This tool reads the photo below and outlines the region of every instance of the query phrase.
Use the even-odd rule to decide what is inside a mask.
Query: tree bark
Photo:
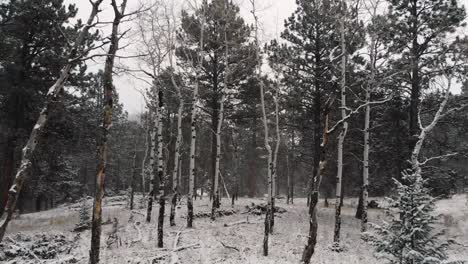
[[[261,59],[260,54],[260,49],[258,37],[258,18],[256,14],[255,0],[251,1],[252,5],[252,12],[255,22],[254,26],[255,32],[255,37],[256,59],[257,61],[255,77],[260,87],[260,94],[263,124],[264,128],[264,146],[267,151],[268,155],[267,164],[267,189],[268,195],[267,206],[267,210],[265,218],[265,224],[263,244],[263,255],[268,257],[268,246],[269,234],[271,231],[273,220],[272,216],[274,212],[272,209],[273,205],[273,176],[274,172],[273,157],[273,152],[271,147],[269,143],[269,133],[267,116],[266,112],[265,95],[265,86],[262,79]]]
[[[334,99],[332,98],[327,102],[323,111],[324,119],[324,126],[322,134],[322,141],[320,145],[320,161],[317,173],[313,178],[314,183],[310,201],[309,210],[309,234],[308,238],[307,243],[302,254],[301,263],[305,264],[309,264],[311,258],[315,251],[315,247],[317,242],[317,232],[318,228],[317,207],[319,199],[319,191],[322,178],[324,174],[327,163],[326,155],[329,136],[328,130],[331,106],[333,103]]]
[[[173,195],[171,202],[170,225],[173,226],[175,225],[175,213],[176,209],[177,197],[179,194],[179,189],[178,184],[179,180],[178,178],[180,167],[179,169],[180,153],[180,149],[182,141],[182,124],[184,101],[182,96],[181,89],[175,81],[173,74],[171,78],[173,85],[176,89],[178,95],[179,101],[178,113],[177,124],[177,137],[175,145],[174,156],[174,167],[172,175]],[[172,66],[172,58],[170,58],[171,64]]]
[[[156,150],[157,146],[156,139],[156,134],[158,123],[155,121],[159,118],[157,116],[156,118],[157,113],[155,112],[155,117],[153,123],[153,127],[150,134],[150,173],[151,177],[150,184],[150,191],[148,197],[146,220],[147,223],[151,222],[152,211],[153,201],[155,196],[155,192],[157,188],[156,167]],[[151,115],[152,109],[150,109],[150,117],[151,119]]]
[[[31,133],[28,141],[22,151],[22,159],[14,180],[13,184],[9,190],[8,197],[4,212],[5,216],[0,219],[0,243],[3,238],[14,211],[24,182],[28,175],[32,165],[32,158],[35,152],[37,144],[42,138],[42,132],[49,118],[49,114],[52,109],[53,105],[56,101],[61,100],[63,88],[69,76],[70,71],[84,54],[80,54],[83,45],[86,40],[89,30],[93,26],[93,22],[98,12],[98,8],[103,0],[96,0],[96,2],[92,2],[93,8],[87,22],[81,32],[76,39],[73,47],[68,58],[67,63],[62,69],[60,75],[55,83],[50,88],[47,94],[46,103],[41,112]]]
[[[103,75],[104,101],[103,117],[101,131],[101,136],[98,147],[99,151],[99,163],[96,178],[93,212],[91,232],[91,243],[89,264],[95,264],[99,263],[100,244],[102,216],[102,201],[104,194],[104,188],[107,163],[108,145],[107,140],[109,131],[112,125],[114,91],[113,80],[113,71],[115,56],[118,50],[119,40],[118,31],[120,22],[124,16],[127,0],[123,0],[120,10],[117,6],[115,0],[112,0],[112,4],[115,16],[113,24],[109,50],[106,58],[105,67]]]
[[[336,191],[335,214],[334,243],[335,246],[339,246],[340,240],[341,219],[342,197],[343,157],[343,150],[344,142],[347,132],[348,127],[348,123],[346,120],[346,69],[347,57],[346,46],[345,31],[344,18],[340,19],[341,33],[341,52],[342,50],[341,60],[341,114],[343,122],[341,131],[339,135],[338,142],[337,174],[336,179]]]
[[[221,145],[221,132],[224,119],[224,108],[225,94],[227,90],[228,85],[229,71],[229,48],[227,34],[227,21],[224,24],[225,60],[225,65],[224,84],[221,90],[221,97],[219,103],[219,110],[217,118],[216,143],[216,158],[214,176],[214,180],[213,197],[211,215],[211,220],[215,220],[216,216],[216,209],[220,207],[219,179],[220,169]],[[224,12],[225,20],[228,21],[227,14],[227,7],[228,9],[227,1],[224,1]]]
[[[150,112],[149,110],[148,115],[146,118],[145,131],[145,152],[141,167],[141,180],[142,194],[144,198],[146,194],[146,179],[145,181],[146,173],[146,162],[148,155],[148,148],[151,149],[152,143],[151,145],[152,141],[151,138],[148,142],[148,137],[151,137],[150,128],[151,110]]]
[[[204,15],[204,9],[203,11],[202,18],[200,28],[200,49],[199,56],[196,68],[197,72],[195,85],[193,93],[192,103],[191,110],[191,132],[190,155],[189,182],[189,187],[187,201],[187,227],[189,228],[193,227],[193,198],[195,190],[195,161],[196,139],[197,133],[196,129],[197,117],[197,104],[199,100],[199,71],[201,70],[202,64],[204,57],[204,30],[205,26]]]
[[[158,247],[161,248],[163,247],[163,230],[165,207],[166,183],[164,175],[164,168],[163,170],[164,165],[163,154],[163,138],[162,134],[163,128],[163,121],[161,117],[161,110],[160,110],[163,105],[162,100],[163,100],[162,96],[158,96],[157,121],[159,123],[158,127],[157,136],[157,155],[158,177],[159,185],[157,191],[156,197],[158,198],[159,202],[158,227]]]

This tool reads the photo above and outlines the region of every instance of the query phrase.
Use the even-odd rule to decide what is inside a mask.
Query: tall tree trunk
[[[103,0],[96,0],[96,2],[92,2],[93,7],[90,15],[84,27],[76,39],[73,47],[68,58],[67,63],[62,69],[60,75],[55,83],[50,88],[47,94],[46,103],[41,112],[31,133],[28,141],[22,151],[22,158],[20,167],[17,172],[12,186],[9,191],[8,198],[4,212],[5,216],[0,219],[0,243],[3,238],[14,211],[24,182],[31,169],[32,163],[32,158],[35,152],[37,144],[42,138],[42,133],[49,118],[49,114],[55,102],[61,100],[63,88],[68,79],[70,71],[83,56],[80,51],[87,38],[89,30],[93,26],[93,22],[98,12],[98,8]]]
[[[115,56],[117,52],[119,43],[119,24],[124,16],[127,0],[123,0],[120,10],[117,6],[116,1],[112,0],[112,4],[115,16],[113,24],[109,50],[106,59],[103,77],[104,101],[103,117],[101,131],[101,136],[98,147],[99,151],[99,163],[96,178],[93,211],[91,234],[90,258],[89,263],[91,264],[95,264],[99,263],[100,244],[102,216],[102,201],[104,194],[104,188],[107,163],[108,145],[107,141],[109,131],[112,125],[114,91],[113,80],[113,71]]]
[[[182,126],[183,112],[184,102],[180,87],[178,85],[175,80],[174,75],[171,75],[171,78],[173,85],[176,89],[178,95],[179,101],[177,121],[177,137],[175,145],[174,154],[174,167],[172,175],[172,180],[173,194],[171,200],[170,224],[170,226],[175,226],[175,214],[176,208],[177,198],[179,194],[179,189],[178,184],[179,180],[178,177],[180,168],[179,167],[180,155],[180,151],[182,140]],[[172,55],[170,59],[172,64]]]
[[[417,5],[416,1],[412,1],[413,3],[411,13],[412,21],[410,26],[411,28],[412,40],[410,54],[411,87],[410,100],[410,116],[409,131],[410,135],[409,148],[411,152],[414,148],[416,143],[417,143],[420,130],[418,123],[419,110],[420,100],[420,89],[419,62],[419,55],[420,47],[418,41],[418,29],[419,31]]]
[[[312,192],[311,193],[311,199],[309,207],[309,233],[307,243],[302,254],[301,263],[305,264],[309,264],[311,258],[315,251],[315,247],[317,242],[317,232],[318,228],[317,207],[319,199],[319,191],[322,178],[324,174],[327,163],[326,155],[329,135],[328,131],[331,106],[333,103],[334,99],[332,98],[327,102],[323,111],[324,119],[324,125],[322,135],[322,141],[320,145],[320,161],[317,173],[313,178],[314,183]]]
[[[343,148],[344,142],[347,132],[348,127],[348,123],[346,120],[346,73],[347,55],[346,46],[345,31],[344,18],[342,18],[340,22],[341,30],[341,52],[342,50],[341,64],[341,115],[343,122],[341,131],[339,135],[338,142],[337,174],[336,181],[337,181],[336,188],[335,216],[334,241],[334,246],[339,246],[340,240],[341,219],[342,197],[343,190],[342,189],[343,161]]]
[[[157,111],[158,111],[157,118],[156,122],[158,122],[157,139],[157,169],[159,185],[157,191],[156,197],[158,198],[159,202],[158,227],[158,247],[161,248],[163,247],[163,230],[165,207],[166,183],[164,173],[163,147],[163,138],[162,134],[163,130],[163,124],[161,108],[163,107],[163,99],[161,91],[159,91],[158,102],[157,101],[158,106]]]
[[[369,176],[369,163],[370,141],[370,122],[371,108],[370,104],[371,96],[371,89],[374,89],[375,82],[376,68],[376,43],[375,36],[371,33],[370,54],[370,64],[371,74],[369,83],[366,88],[365,102],[367,103],[365,110],[364,131],[363,129],[364,137],[363,164],[362,197],[362,206],[361,227],[361,232],[367,232],[368,212],[368,198]],[[375,15],[375,9],[374,12]]]
[[[152,143],[151,145],[152,139],[148,140],[148,137],[151,137],[150,128],[151,111],[149,111],[145,121],[146,121],[144,125],[145,125],[145,153],[142,161],[141,170],[141,184],[142,194],[144,198],[146,194],[146,181],[145,179],[147,170],[146,169],[146,161],[148,157],[148,149],[151,149]]]
[[[187,201],[187,210],[188,214],[187,219],[187,227],[189,228],[193,227],[193,199],[195,188],[195,161],[196,139],[197,108],[197,104],[199,100],[199,72],[201,68],[204,57],[204,34],[205,22],[203,17],[201,21],[200,34],[200,43],[199,41],[200,50],[196,68],[197,72],[195,85],[193,93],[192,103],[191,110],[191,132],[190,155],[189,180],[189,187]]]
[[[224,119],[224,108],[225,94],[227,90],[228,85],[229,71],[229,48],[227,34],[227,21],[224,24],[224,33],[225,55],[225,65],[224,84],[221,90],[221,97],[219,103],[219,110],[217,118],[216,137],[216,158],[214,176],[213,200],[212,205],[211,216],[211,220],[215,220],[216,216],[216,208],[220,208],[220,201],[219,182],[221,150],[221,132]],[[228,6],[226,0],[224,2],[224,12],[225,20],[228,21],[227,14],[227,10]]]
[[[278,185],[277,187],[278,180],[277,159],[279,151],[281,140],[280,128],[279,123],[279,102],[278,104],[279,96],[279,78],[277,73],[276,80],[276,86],[274,99],[275,109],[275,116],[276,138],[276,142],[275,149],[273,154],[272,184],[272,189],[271,206],[270,210],[271,212],[270,221],[271,219],[270,228],[270,233],[274,232],[273,231],[274,225],[275,196],[276,197],[278,190]]]
[[[147,223],[151,222],[152,210],[153,202],[156,194],[157,186],[157,170],[156,166],[157,138],[157,126],[160,125],[156,122],[158,113],[157,111],[154,111],[155,116],[153,122],[153,128],[151,129],[150,138],[150,169],[149,169],[151,177],[150,184],[150,191],[148,197],[146,220]],[[151,107],[150,112],[150,118],[153,110]],[[156,84],[153,85],[156,87]],[[155,106],[158,107],[160,106]]]
[[[271,229],[273,210],[272,211],[273,201],[273,176],[274,172],[273,157],[273,152],[271,147],[269,143],[269,136],[268,123],[266,111],[265,96],[265,86],[262,79],[262,75],[260,49],[258,37],[258,18],[256,14],[255,0],[251,1],[252,5],[252,12],[255,22],[254,26],[255,32],[256,61],[257,61],[255,77],[259,83],[260,89],[260,96],[264,130],[264,146],[267,151],[268,155],[267,164],[267,193],[268,191],[267,210],[265,220],[265,224],[263,246],[263,255],[268,257],[268,246],[269,234]]]

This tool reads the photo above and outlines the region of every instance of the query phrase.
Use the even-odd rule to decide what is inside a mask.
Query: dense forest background
[[[226,12],[216,0],[206,6],[209,12],[192,14],[182,12],[179,30],[185,35],[184,44],[176,52],[179,68],[188,64],[186,53],[197,53],[198,16],[203,15],[207,23],[204,51],[210,55],[203,65],[200,88],[201,104],[196,155],[196,187],[199,196],[209,195],[212,188],[215,167],[217,118],[226,65],[230,65],[230,82],[225,105],[220,172],[229,193],[248,197],[263,196],[266,192],[267,154],[264,148],[258,81],[254,76],[256,61],[254,54],[253,27],[242,18],[235,3],[230,3]],[[264,44],[263,59],[272,73],[265,76],[267,113],[274,120],[274,87],[280,85],[279,110],[281,142],[279,148],[277,194],[285,196],[292,185],[295,196],[306,197],[312,172],[316,164],[315,155],[317,138],[315,117],[321,104],[338,89],[333,77],[337,71],[329,57],[323,55],[320,68],[333,68],[319,78],[312,63],[319,58],[315,52],[332,53],[339,45],[335,24],[331,15],[338,2],[329,1],[327,11],[305,1],[298,1],[298,9],[286,22],[280,39]],[[71,25],[70,20],[78,14],[74,5],[64,6],[62,0],[26,1],[11,0],[0,5],[0,208],[4,207],[16,171],[21,160],[21,151],[44,103],[47,90],[55,81],[68,54],[69,40],[79,32],[81,24]],[[362,88],[369,70],[364,53],[369,38],[365,31],[376,34],[381,41],[380,59],[385,61],[379,68],[380,84],[372,95],[373,100],[387,100],[372,107],[369,189],[370,196],[383,196],[392,193],[392,178],[400,179],[402,170],[407,167],[413,139],[410,132],[414,115],[411,91],[412,80],[408,75],[410,49],[401,47],[407,27],[388,27],[404,19],[402,1],[391,1],[392,10],[375,18],[368,26],[356,21],[349,25],[349,60],[346,74],[349,80],[347,105],[351,109],[358,107],[364,97]],[[21,192],[18,209],[23,212],[44,210],[92,194],[97,163],[97,133],[102,113],[102,72],[90,72],[84,61],[72,70],[63,95],[65,99],[56,103],[42,141],[33,159],[33,169]],[[454,94],[448,105],[455,108],[466,98],[468,91],[465,68],[468,46],[465,39],[453,32],[464,27],[464,11],[457,9],[455,1],[434,1],[444,7],[422,12],[429,17],[443,17],[444,22],[437,25],[421,17],[427,39],[419,48],[421,61],[419,87],[425,98],[421,103],[422,118],[430,118],[444,95],[432,87],[429,80],[440,68],[441,61],[457,59],[462,61],[449,69],[461,92]],[[144,181],[149,182],[148,160],[144,162],[154,126],[150,117],[151,102],[143,113],[130,118],[115,94],[114,118],[109,140],[109,157],[107,170],[106,195],[126,192],[130,185],[135,152],[138,178],[137,190],[142,191]],[[435,197],[464,191],[468,183],[468,114],[466,110],[451,113],[428,137],[423,153],[427,157],[457,152],[455,156],[429,162],[423,172]],[[344,150],[343,194],[346,198],[360,196],[362,181],[362,157],[364,114],[361,110],[350,118]],[[178,98],[170,79],[172,68],[167,66],[159,77],[164,101],[162,114],[164,145],[164,174],[170,176],[174,161]],[[182,193],[187,193],[189,169],[188,156],[190,137],[190,104],[184,107],[181,159]],[[336,179],[336,147],[331,147],[328,155],[330,160],[320,191],[324,197],[334,198]],[[219,30],[227,16],[232,50],[226,62]],[[301,22],[306,19],[319,29],[320,36],[309,35]],[[85,44],[91,46],[104,40],[104,34],[96,30]],[[189,76],[178,76],[181,86],[190,87],[194,79]],[[334,121],[339,120],[339,108],[335,107],[331,116]],[[190,102],[190,88],[183,91],[186,102]],[[319,91],[314,88],[317,80],[322,83]],[[337,137],[331,137],[331,146],[337,143]],[[150,88],[145,96],[151,101]]]

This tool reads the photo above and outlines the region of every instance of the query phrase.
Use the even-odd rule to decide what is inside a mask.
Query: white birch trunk
[[[252,8],[252,14],[254,18],[255,24],[254,23],[255,37],[256,59],[257,60],[256,71],[255,77],[260,87],[260,94],[262,113],[262,118],[264,129],[264,146],[267,151],[268,155],[267,166],[267,191],[268,195],[267,206],[267,211],[265,219],[265,224],[263,246],[263,255],[268,257],[268,246],[269,234],[271,229],[272,219],[272,214],[274,213],[272,209],[273,189],[273,153],[272,149],[269,143],[269,133],[267,116],[266,111],[266,107],[264,95],[265,91],[265,86],[261,78],[262,75],[260,49],[258,34],[258,18],[256,14],[255,0],[251,0]]]
[[[227,23],[225,23],[224,28],[225,60],[226,66],[225,64],[224,85],[221,91],[221,97],[219,102],[220,106],[218,117],[216,136],[216,157],[215,166],[214,183],[213,198],[211,212],[211,220],[215,220],[216,216],[216,208],[220,208],[220,197],[219,186],[220,168],[221,146],[221,132],[224,119],[224,108],[225,94],[227,90],[229,74],[229,51],[227,35]],[[227,21],[227,11],[228,5],[224,0],[225,18]]]
[[[154,106],[150,106],[151,110],[154,114],[153,127],[151,131],[150,146],[150,170],[149,168],[151,178],[150,181],[150,191],[148,197],[147,211],[146,218],[146,222],[151,222],[153,204],[157,189],[157,140],[158,112],[154,107]],[[153,88],[157,90],[155,82]],[[156,96],[156,101],[160,100]],[[155,95],[157,96],[157,91]],[[158,108],[160,106],[156,106]]]
[[[158,199],[159,203],[158,225],[157,230],[158,228],[158,247],[161,248],[163,247],[163,227],[164,223],[165,201],[165,192],[166,188],[165,184],[166,184],[164,173],[163,144],[163,138],[162,134],[163,130],[163,124],[161,108],[162,106],[162,99],[158,94],[158,99],[156,103],[157,105],[156,112],[157,110],[156,119],[157,124],[158,122],[157,137],[157,154],[158,178],[159,184],[156,195]]]
[[[361,232],[367,232],[368,212],[368,188],[369,182],[368,184],[369,178],[369,161],[370,141],[369,143],[370,135],[370,118],[371,108],[369,103],[365,108],[364,137],[364,141],[363,164],[363,174],[362,197],[362,205],[361,228]],[[366,90],[366,103],[370,102],[370,86]]]
[[[202,14],[201,26],[200,31],[200,48],[199,57],[196,68],[196,80],[194,89],[193,94],[191,112],[191,137],[190,150],[189,185],[187,204],[188,213],[187,220],[187,227],[189,228],[193,227],[193,200],[195,189],[195,161],[196,141],[197,131],[196,133],[197,113],[197,106],[199,99],[199,73],[202,66],[202,62],[204,58],[204,32],[205,22]]]
[[[341,216],[342,198],[342,185],[343,163],[343,147],[348,127],[347,117],[346,110],[346,70],[347,56],[346,47],[345,32],[344,19],[341,19],[340,23],[341,25],[341,52],[342,50],[341,66],[341,114],[343,121],[342,125],[342,129],[339,135],[338,142],[338,149],[336,187],[335,217],[334,242],[335,246],[338,246],[340,242]]]
[[[178,184],[179,180],[178,178],[179,172],[180,149],[182,141],[182,123],[184,102],[180,87],[179,87],[175,81],[174,76],[171,76],[172,83],[176,89],[178,95],[179,101],[178,113],[177,120],[177,137],[175,145],[174,158],[174,166],[172,175],[173,195],[171,202],[170,225],[173,226],[175,225],[175,209],[177,201],[177,197],[179,194]]]
[[[152,143],[151,138],[149,142],[147,137],[151,135],[149,125],[150,127],[150,123],[149,121],[151,117],[151,112],[149,112],[149,117],[146,117],[145,137],[145,152],[141,167],[141,176],[142,190],[142,194],[144,198],[146,194],[146,178],[145,180],[147,170],[146,166],[146,162],[148,157],[148,148],[152,149],[151,148]]]
[[[363,129],[364,137],[363,166],[362,193],[362,205],[361,228],[361,232],[367,232],[368,212],[368,198],[369,176],[369,167],[370,137],[370,123],[371,107],[370,103],[371,99],[371,91],[374,87],[375,83],[375,77],[376,71],[375,67],[376,61],[376,46],[375,35],[370,35],[371,41],[369,51],[370,49],[370,78],[369,83],[366,88],[365,103],[367,104],[365,110],[364,131]]]

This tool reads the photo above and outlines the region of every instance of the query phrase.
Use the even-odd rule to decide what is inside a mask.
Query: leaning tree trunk
[[[319,166],[317,170],[317,174],[313,178],[313,188],[311,192],[311,197],[309,207],[309,233],[307,243],[302,255],[301,263],[305,264],[309,264],[311,258],[315,251],[315,247],[317,242],[318,220],[317,215],[318,208],[317,207],[319,199],[319,192],[322,178],[324,174],[327,163],[326,155],[329,138],[328,128],[329,126],[329,118],[331,106],[334,100],[330,99],[327,103],[323,111],[324,119],[324,125],[322,135],[322,142],[320,145],[320,159]]]
[[[271,234],[273,231],[275,217],[274,219],[275,198],[278,192],[277,187],[277,174],[278,176],[277,167],[277,160],[281,139],[279,121],[279,102],[278,104],[279,96],[279,79],[277,75],[277,80],[274,99],[275,109],[276,136],[276,142],[275,149],[273,154],[272,185],[271,207],[270,209],[271,213],[270,220],[271,221],[269,230]]]
[[[199,72],[202,66],[202,62],[204,58],[204,49],[202,48],[199,53],[199,57],[196,68],[197,72],[195,85],[193,93],[192,103],[191,110],[191,135],[190,152],[189,183],[189,187],[187,201],[187,227],[189,228],[193,227],[193,198],[195,190],[195,161],[196,139],[197,108],[197,104],[199,100]],[[200,32],[200,47],[203,47],[204,43],[204,32],[205,22],[202,17]]]
[[[53,107],[54,103],[62,99],[62,94],[63,88],[69,77],[70,71],[85,54],[80,54],[82,48],[88,36],[89,29],[93,26],[93,22],[99,11],[99,6],[103,0],[96,0],[96,2],[91,2],[93,7],[86,24],[76,39],[73,47],[68,57],[67,64],[63,67],[57,80],[49,89],[46,100],[46,104],[42,109],[34,127],[26,144],[22,151],[21,165],[16,174],[13,185],[11,187],[8,194],[8,199],[0,221],[0,243],[3,238],[16,206],[23,184],[27,177],[32,167],[32,160],[38,143],[42,138],[42,134],[49,118],[49,114]]]
[[[101,230],[102,216],[102,201],[104,194],[104,187],[107,163],[108,145],[107,141],[109,131],[112,125],[113,105],[114,94],[113,77],[112,78],[115,57],[118,49],[119,41],[119,25],[124,15],[127,0],[123,0],[120,11],[115,1],[116,0],[112,0],[112,4],[115,16],[113,24],[109,50],[106,58],[105,67],[103,75],[104,104],[102,125],[101,130],[101,136],[98,147],[99,155],[99,163],[96,178],[93,211],[91,234],[90,258],[89,263],[91,264],[95,264],[99,263]]]
[[[347,58],[345,36],[344,20],[342,18],[340,22],[341,26],[341,50],[342,54],[341,61],[341,113],[343,122],[341,131],[339,135],[338,142],[337,174],[336,181],[336,190],[335,213],[334,244],[335,247],[339,247],[340,239],[341,219],[342,197],[342,186],[343,164],[343,147],[345,138],[347,133],[348,125],[346,118],[346,68]]]

